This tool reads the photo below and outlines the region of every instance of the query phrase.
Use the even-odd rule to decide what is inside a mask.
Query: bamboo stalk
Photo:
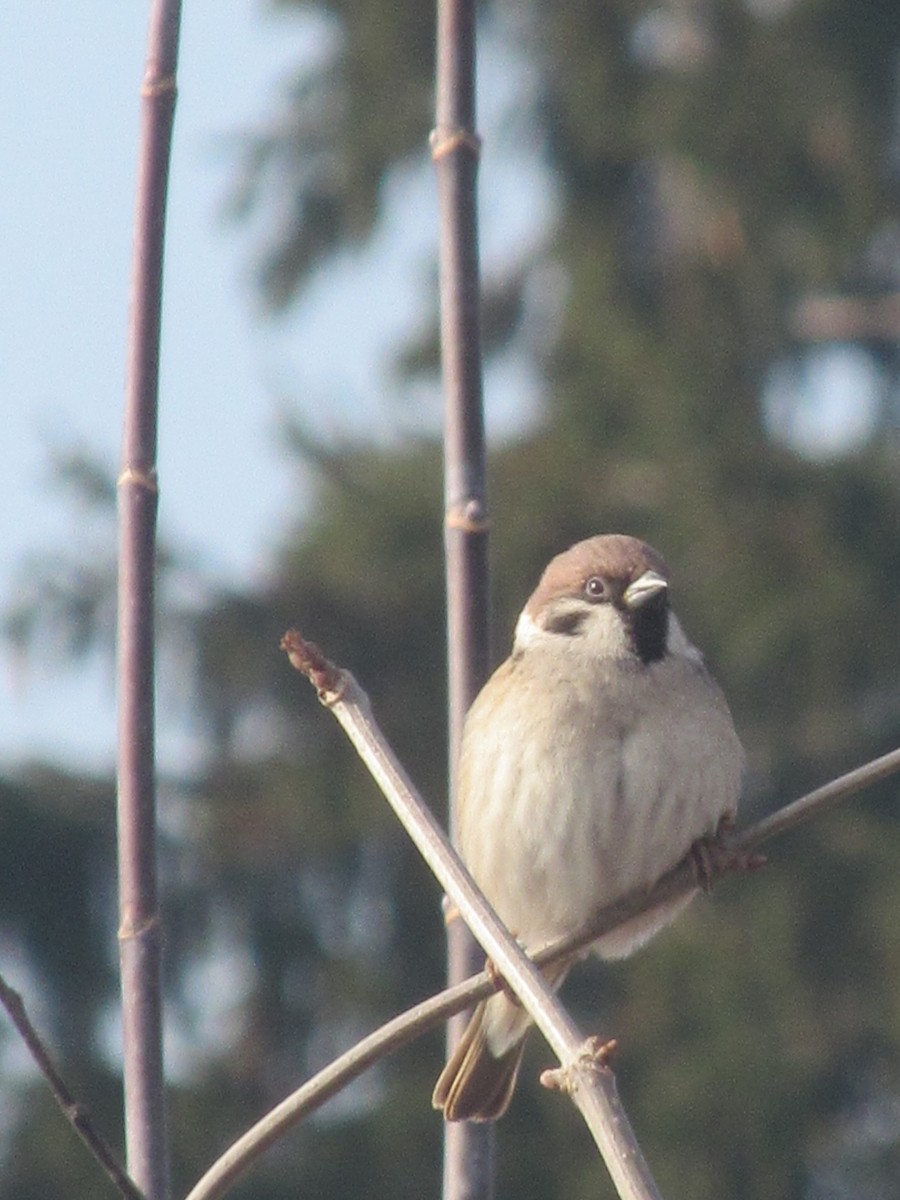
[[[439,252],[441,349],[445,403],[444,456],[450,790],[449,827],[455,840],[455,769],[465,714],[487,674],[489,663],[488,622],[487,509],[480,336],[480,306],[476,190],[479,144],[475,131],[475,0],[439,0],[437,8],[436,121],[431,143],[437,177],[440,218]],[[446,1125],[443,1193],[445,1200],[488,1200],[493,1191],[493,1131],[489,1126]],[[469,930],[459,921],[448,928],[448,980],[452,985],[476,970],[481,953]],[[448,1024],[448,1049],[454,1047],[467,1017],[461,1014]]]
[[[162,1051],[162,942],[157,885],[156,850],[154,699],[154,601],[157,492],[156,461],[158,385],[164,227],[172,127],[176,96],[176,76],[181,0],[153,0],[150,13],[147,58],[141,92],[141,122],[132,267],[122,462],[119,482],[118,681],[119,732],[118,773],[119,934],[123,1023],[126,1142],[129,1173],[149,1200],[168,1200],[169,1180]]]

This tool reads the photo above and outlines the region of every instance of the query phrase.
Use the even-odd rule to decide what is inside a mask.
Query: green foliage
[[[360,244],[372,233],[381,210],[381,183],[396,158],[421,149],[427,135],[433,92],[433,10],[427,5],[380,5],[352,0],[317,6],[332,35],[318,65],[298,78],[292,92],[290,121],[275,124],[271,133],[245,143],[243,168],[232,202],[233,213],[240,217],[262,202],[270,185],[278,188],[279,222],[261,266],[260,277],[270,304],[277,309],[289,304],[302,280],[322,259]],[[290,3],[281,7],[297,7],[303,16],[309,5]]]

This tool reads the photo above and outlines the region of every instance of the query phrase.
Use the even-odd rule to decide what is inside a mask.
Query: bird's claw
[[[698,839],[692,845],[689,855],[697,884],[706,893],[711,892],[715,882],[725,874],[733,872],[746,872],[760,869],[767,861],[765,856],[756,851],[736,847],[730,842],[735,826],[734,818],[727,814],[720,821],[715,832]]]

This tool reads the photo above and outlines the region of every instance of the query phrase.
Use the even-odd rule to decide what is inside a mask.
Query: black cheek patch
[[[544,628],[546,632],[569,636],[574,636],[578,634],[588,614],[582,611],[573,610],[556,614],[544,623]]]

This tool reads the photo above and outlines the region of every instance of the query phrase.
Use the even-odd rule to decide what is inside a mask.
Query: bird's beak
[[[647,570],[626,589],[623,595],[624,602],[629,609],[640,609],[666,592],[668,585],[667,580],[653,570]]]

